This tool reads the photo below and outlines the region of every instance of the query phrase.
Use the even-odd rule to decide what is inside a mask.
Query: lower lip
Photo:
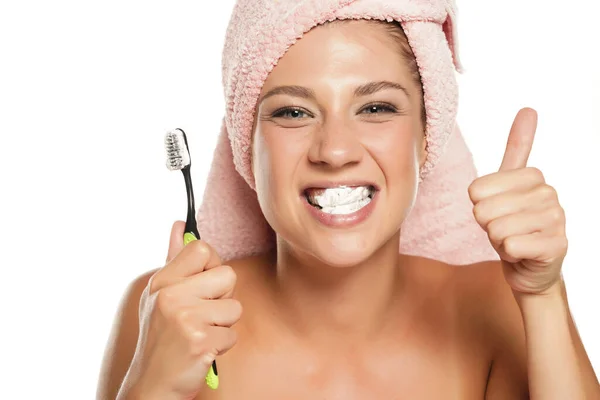
[[[378,192],[375,192],[370,202],[365,206],[353,213],[349,214],[329,214],[324,212],[310,204],[304,195],[301,196],[305,206],[313,217],[322,224],[330,227],[341,228],[348,228],[359,224],[366,220],[372,213],[378,197]]]

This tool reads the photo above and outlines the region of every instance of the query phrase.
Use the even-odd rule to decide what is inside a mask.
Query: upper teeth
[[[369,186],[347,187],[342,185],[342,187],[322,189],[320,190],[308,190],[307,195],[309,202],[322,208],[326,208],[352,204],[366,199],[371,196],[373,188]]]

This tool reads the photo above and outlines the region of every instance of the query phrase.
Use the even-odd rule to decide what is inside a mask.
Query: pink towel
[[[416,203],[402,226],[400,252],[460,265],[498,258],[484,232],[474,220],[467,189],[477,174],[472,157],[456,124],[458,96],[455,72],[461,70],[456,41],[456,8],[452,0],[237,0],[227,32],[223,56],[223,82],[226,99],[226,113],[198,215],[198,228],[203,238],[215,248],[224,260],[262,253],[274,247],[274,234],[264,218],[258,204],[250,165],[251,149],[251,133],[256,103],[266,77],[288,48],[305,33],[318,24],[338,19],[374,19],[400,22],[416,57],[422,79],[427,120],[426,131],[428,157],[422,170]]]

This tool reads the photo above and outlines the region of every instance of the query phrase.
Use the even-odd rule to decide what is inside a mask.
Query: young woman
[[[228,108],[227,128],[235,130],[226,163],[237,166],[261,210],[257,211],[249,203],[243,218],[264,218],[273,234],[271,247],[239,255],[248,237],[265,235],[259,227],[247,234],[234,221],[212,215],[217,222],[201,225],[212,217],[209,207],[200,218],[200,233],[207,239],[182,246],[183,222],[174,223],[166,266],[135,279],[126,296],[109,343],[98,391],[100,399],[458,399],[600,399],[599,385],[570,315],[560,269],[567,249],[564,214],[554,189],[546,184],[540,170],[526,166],[536,127],[536,112],[526,108],[516,115],[499,172],[467,181],[452,178],[452,167],[469,164],[459,160],[461,140],[451,124],[446,146],[437,146],[441,123],[435,107],[443,102],[435,88],[430,83],[441,70],[427,65],[413,25],[357,18],[351,21],[334,21],[333,14],[310,29],[280,57],[262,51],[262,56],[275,58],[276,64],[259,83],[256,97],[244,81],[228,73],[226,93],[236,106]],[[432,191],[427,182],[447,172],[446,189],[464,194],[473,223],[500,259],[484,255],[477,233],[464,236],[461,224],[430,219],[428,224],[444,224],[442,230],[419,237],[429,226],[407,223],[417,209],[453,207],[442,190]],[[203,378],[216,358],[221,384],[216,391],[207,388]],[[239,212],[226,207],[248,197],[221,196],[223,215]],[[206,200],[225,183],[223,179],[209,179]],[[449,39],[438,52],[442,61],[456,43]],[[435,29],[448,34],[447,18],[441,18]],[[285,1],[269,3],[269,13],[285,7]],[[238,4],[234,13],[260,18]],[[407,1],[395,5],[402,11],[421,3]],[[403,243],[429,250],[401,252]],[[238,46],[230,29],[226,46]],[[229,232],[229,242],[222,246],[221,232]],[[243,138],[243,123],[252,128]],[[437,22],[426,20],[426,29]]]

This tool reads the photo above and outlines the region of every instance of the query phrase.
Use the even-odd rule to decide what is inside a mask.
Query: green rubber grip
[[[212,364],[207,374],[205,379],[207,384],[211,389],[216,390],[219,384],[219,379],[217,374],[215,372]],[[195,235],[191,232],[185,232],[183,240],[185,245],[197,239]]]
[[[192,241],[197,240],[196,236],[193,233],[189,232],[185,232],[183,237],[184,245],[186,245]]]
[[[218,377],[215,373],[212,364],[209,370],[205,379],[207,384],[211,389],[216,390],[218,387],[219,383],[219,379]]]

